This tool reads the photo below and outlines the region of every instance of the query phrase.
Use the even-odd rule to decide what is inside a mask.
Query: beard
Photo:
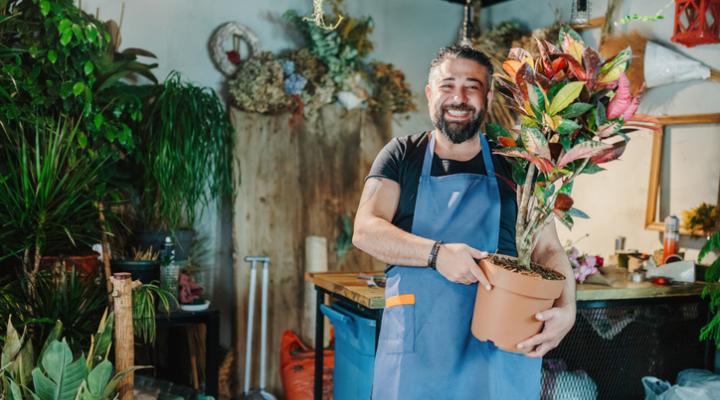
[[[433,121],[436,128],[451,140],[455,145],[466,141],[478,134],[481,125],[484,120],[485,114],[485,109],[478,112],[471,106],[467,104],[456,104],[437,108]],[[473,113],[474,117],[470,120],[465,122],[449,121],[445,120],[445,112],[449,110],[468,111]]]

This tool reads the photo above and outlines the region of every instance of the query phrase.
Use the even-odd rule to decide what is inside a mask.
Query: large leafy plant
[[[590,174],[602,171],[601,164],[617,159],[624,151],[629,140],[627,133],[645,127],[649,122],[634,116],[640,99],[630,95],[628,80],[624,73],[632,56],[629,48],[604,62],[596,50],[586,46],[578,34],[565,28],[560,31],[558,46],[543,40],[537,40],[540,56],[534,59],[525,49],[512,48],[497,81],[501,94],[509,98],[514,109],[522,118],[518,128],[508,130],[498,125],[488,124],[487,131],[492,140],[498,144],[497,153],[509,158],[513,166],[513,179],[517,185],[518,214],[516,226],[516,243],[520,265],[529,266],[530,258],[542,227],[554,216],[570,229],[573,224],[573,217],[587,218],[586,214],[573,206],[572,191],[574,179],[581,174]]]
[[[136,96],[128,96],[126,91],[119,93],[114,90],[122,79],[134,74],[141,74],[153,81],[157,81],[150,71],[157,64],[144,64],[136,60],[138,56],[155,57],[150,53],[137,49],[127,49],[119,53],[112,42],[113,38],[104,24],[81,10],[70,0],[11,0],[0,3],[0,42],[4,44],[0,51],[0,119],[3,124],[13,126],[18,123],[33,124],[39,119],[56,119],[60,114],[68,116],[78,124],[77,146],[89,149],[100,158],[112,158],[134,149],[135,141],[130,125],[141,117],[142,104]]]
[[[185,227],[191,227],[195,220],[196,206],[206,207],[213,198],[232,193],[231,161],[232,141],[232,128],[223,103],[212,89],[198,86],[183,81],[179,73],[173,71],[162,84],[153,87],[149,93],[144,117],[140,127],[142,134],[136,158],[142,170],[138,179],[140,198],[140,216],[145,228],[176,230]]]
[[[702,293],[702,298],[708,298],[711,318],[707,324],[701,329],[700,336],[700,340],[713,340],[717,348],[720,349],[720,257],[717,257],[705,273],[705,279],[706,283]],[[717,255],[720,250],[720,230],[712,234],[702,248],[698,257],[698,261],[702,262],[705,257],[714,251]]]
[[[103,161],[84,156],[75,145],[79,131],[77,126],[70,123],[67,119],[62,118],[57,121],[24,129],[22,125],[13,131],[4,130],[0,135],[0,155],[0,219],[3,227],[0,231],[0,260],[7,258],[19,260],[31,279],[38,273],[42,256],[58,251],[71,249],[99,237],[96,208],[93,195]]]
[[[10,320],[8,320],[0,367],[0,398],[11,400],[20,400],[27,398],[42,400],[97,400],[114,398],[116,389],[121,379],[137,367],[114,373],[112,363],[107,359],[112,342],[113,324],[113,315],[106,313],[101,320],[97,331],[93,336],[87,356],[75,358],[67,342],[60,339],[64,326],[57,322],[39,354],[35,359],[32,343],[26,340],[27,331],[20,336]]]

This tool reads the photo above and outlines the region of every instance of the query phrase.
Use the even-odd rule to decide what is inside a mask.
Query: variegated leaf
[[[624,152],[627,146],[627,142],[623,140],[612,145],[596,154],[591,158],[591,162],[595,164],[600,164],[615,160],[619,158]]]
[[[568,152],[563,155],[558,163],[558,167],[561,168],[574,161],[580,159],[590,158],[602,152],[611,146],[598,141],[586,141],[571,148]]]
[[[584,86],[584,82],[571,82],[561,88],[554,97],[547,112],[552,116],[564,110],[578,98]]]

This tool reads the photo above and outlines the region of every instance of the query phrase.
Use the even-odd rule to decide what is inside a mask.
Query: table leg
[[[206,377],[205,388],[205,392],[209,395],[216,397],[218,396],[218,378],[219,362],[218,355],[220,335],[219,328],[219,313],[214,313],[209,315],[206,321],[206,352],[205,359],[206,364],[205,373]]]
[[[315,286],[316,292],[316,308],[315,345],[315,361],[314,384],[314,400],[322,400],[323,387],[323,369],[324,321],[324,317],[319,305],[324,304],[325,292],[322,288]]]

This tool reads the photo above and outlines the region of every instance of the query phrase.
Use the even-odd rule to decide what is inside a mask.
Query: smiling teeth
[[[462,111],[448,110],[448,113],[453,116],[464,116],[468,114],[468,112],[466,111]]]

